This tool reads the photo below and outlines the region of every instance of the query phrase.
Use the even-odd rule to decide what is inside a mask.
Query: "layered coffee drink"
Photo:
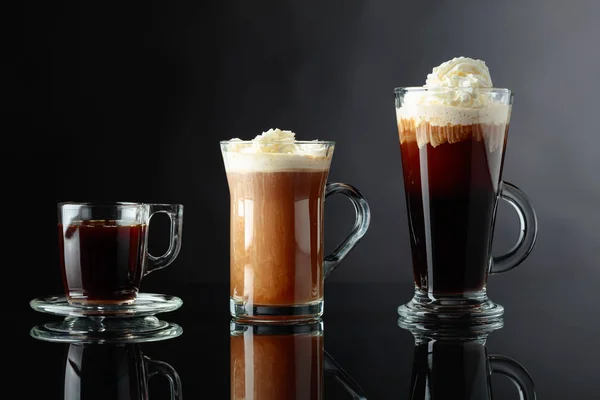
[[[424,87],[396,89],[396,108],[408,218],[414,277],[417,289],[438,295],[448,295],[480,292],[485,288],[491,257],[491,245],[497,201],[499,194],[512,99],[510,91],[493,89],[489,70],[483,61],[460,57],[449,61],[433,69]]]
[[[230,195],[230,294],[232,302],[243,309],[250,315],[258,306],[273,309],[278,307],[303,306],[323,302],[323,253],[324,237],[323,225],[324,195],[333,149],[331,144],[323,142],[296,142],[294,132],[272,129],[249,141],[231,140],[222,148]]]

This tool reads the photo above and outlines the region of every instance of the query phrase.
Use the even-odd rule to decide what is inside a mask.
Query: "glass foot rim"
[[[277,306],[267,306],[252,304],[253,305],[245,304],[230,298],[230,315],[235,321],[256,324],[301,324],[308,323],[322,319],[324,304],[323,300],[312,303],[303,305]]]
[[[501,323],[504,312],[504,307],[492,301],[485,294],[466,298],[438,297],[433,300],[422,294],[416,294],[408,303],[400,305],[397,310],[399,317],[399,323],[406,324],[431,324],[435,325],[444,324],[468,326],[474,326],[472,327],[491,325],[497,325]]]
[[[33,310],[44,313],[66,317],[88,317],[92,316],[99,317],[120,317],[118,318],[152,316],[159,313],[170,312],[178,309],[182,306],[183,302],[179,297],[164,294],[148,293],[139,293],[135,301],[130,304],[108,305],[86,304],[88,305],[73,305],[69,304],[65,296],[53,296],[39,297],[30,301],[30,306]]]
[[[174,338],[180,336],[184,331],[178,324],[159,320],[153,317],[136,319],[104,321],[100,320],[94,321],[87,318],[67,318],[62,321],[51,321],[34,326],[30,331],[30,336],[38,340],[50,342],[71,343],[136,343],[160,341]],[[105,326],[105,322],[111,322]],[[128,323],[118,323],[126,321]]]

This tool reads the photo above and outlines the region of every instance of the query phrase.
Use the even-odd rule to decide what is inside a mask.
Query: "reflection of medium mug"
[[[253,141],[223,141],[221,146],[230,192],[230,307],[231,315],[237,318],[269,320],[311,319],[322,315],[324,278],[329,275],[366,233],[370,220],[370,210],[367,202],[357,189],[342,183],[326,183],[334,148],[334,142],[315,141],[305,142],[297,141],[293,144],[303,149],[301,154],[244,152],[253,146]],[[356,219],[351,234],[329,255],[324,258],[324,226],[323,219],[325,198],[339,192],[349,198],[355,207]],[[307,155],[319,153],[319,158]]]
[[[501,180],[513,95],[509,89],[475,89],[467,94],[482,101],[484,106],[470,109],[445,104],[438,99],[461,98],[467,95],[458,88],[395,88],[396,110],[409,226],[415,289],[415,295],[410,303],[402,306],[398,310],[401,316],[433,316],[444,312],[485,317],[502,315],[502,307],[491,302],[486,295],[488,275],[509,270],[520,264],[529,254],[535,243],[537,228],[535,212],[524,193],[514,186]],[[500,198],[508,202],[517,212],[521,225],[521,233],[517,244],[507,253],[498,257],[491,257],[492,240],[497,206]]]
[[[136,300],[142,278],[151,272],[167,266],[177,257],[181,247],[183,205],[127,203],[99,204],[67,202],[58,204],[58,228],[60,261],[66,298],[70,304],[88,304],[115,305],[132,303]],[[148,227],[151,217],[158,213],[165,213],[171,220],[169,249],[161,256],[155,257],[148,253]]]
[[[411,385],[411,400],[436,400],[445,399],[492,400],[491,374],[497,373],[507,376],[518,388],[523,400],[532,400],[536,398],[533,381],[525,369],[517,362],[506,357],[495,355],[488,355],[485,343],[485,337],[474,338],[456,336],[444,338],[430,338],[416,334],[415,347]]]
[[[152,360],[143,354],[138,344],[70,344],[66,357],[64,376],[64,400],[95,399],[145,400],[149,398],[148,382],[150,378],[156,375],[161,375],[167,378],[170,385],[171,399],[178,400],[182,398],[182,385],[178,374],[172,366],[161,361]]]
[[[230,383],[231,400],[319,400],[323,398],[325,374],[335,377],[355,399],[365,399],[359,386],[335,361],[324,349],[324,336],[322,320],[315,320],[306,324],[268,324],[262,323],[253,325],[232,321],[230,329]]]

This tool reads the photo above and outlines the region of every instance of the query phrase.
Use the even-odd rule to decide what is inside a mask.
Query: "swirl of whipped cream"
[[[439,104],[472,108],[477,108],[487,105],[488,96],[480,96],[477,89],[493,87],[492,81],[489,70],[484,61],[463,57],[456,57],[434,68],[430,74],[428,74],[424,87],[431,89],[430,94],[421,100],[421,103],[434,104]]]
[[[398,119],[412,119],[417,126],[424,122],[434,126],[457,125],[469,125],[473,123],[480,123],[497,124],[506,123],[510,115],[510,106],[500,101],[495,101],[487,89],[494,88],[489,70],[484,61],[463,57],[456,57],[433,68],[431,73],[427,75],[426,83],[421,90],[408,90],[403,98],[401,107],[396,110]]]
[[[249,141],[244,141],[238,138],[231,139],[225,157],[226,170],[231,171],[249,172],[264,171],[273,172],[279,170],[302,169],[328,169],[331,161],[331,152],[328,152],[329,146],[316,140],[312,142],[298,142],[295,138],[295,133],[288,130],[270,129]]]
[[[464,88],[468,89],[473,88],[491,88],[493,85],[489,70],[484,61],[463,57],[456,57],[433,68],[432,72],[427,75],[425,87],[437,87]]]

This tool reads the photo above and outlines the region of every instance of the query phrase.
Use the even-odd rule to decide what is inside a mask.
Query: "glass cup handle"
[[[332,182],[326,184],[325,194],[325,198],[331,195],[340,193],[348,197],[354,206],[356,217],[354,225],[350,233],[340,245],[330,254],[324,258],[324,275],[326,279],[339,264],[357,244],[366,233],[370,224],[370,208],[364,196],[353,186],[343,183]]]
[[[352,396],[353,399],[358,400],[367,400],[362,390],[358,384],[348,374],[331,356],[328,352],[324,350],[324,372],[331,374],[336,378]]]
[[[148,379],[149,379],[156,375],[160,375],[165,377],[168,379],[170,386],[171,400],[182,400],[182,384],[180,378],[178,374],[172,366],[164,362],[160,361],[153,360],[146,356],[144,356],[148,372]]]
[[[520,397],[521,400],[533,400],[537,399],[533,381],[529,374],[524,367],[517,362],[507,357],[496,355],[490,355],[489,360],[492,373],[498,373],[507,377],[513,382],[519,391]]]
[[[518,241],[506,254],[492,258],[491,269],[491,274],[505,272],[517,266],[528,257],[535,244],[537,235],[537,219],[536,214],[530,202],[525,193],[513,185],[507,182],[502,182],[500,195],[502,199],[506,201],[514,208],[518,215],[520,221],[521,229]]]
[[[183,216],[183,205],[159,204],[151,204],[150,209],[149,222],[154,214],[163,213],[167,214],[170,220],[170,241],[168,250],[162,255],[157,257],[148,253],[148,266],[145,272],[145,275],[157,270],[164,268],[173,262],[179,253],[181,248],[181,243]]]

